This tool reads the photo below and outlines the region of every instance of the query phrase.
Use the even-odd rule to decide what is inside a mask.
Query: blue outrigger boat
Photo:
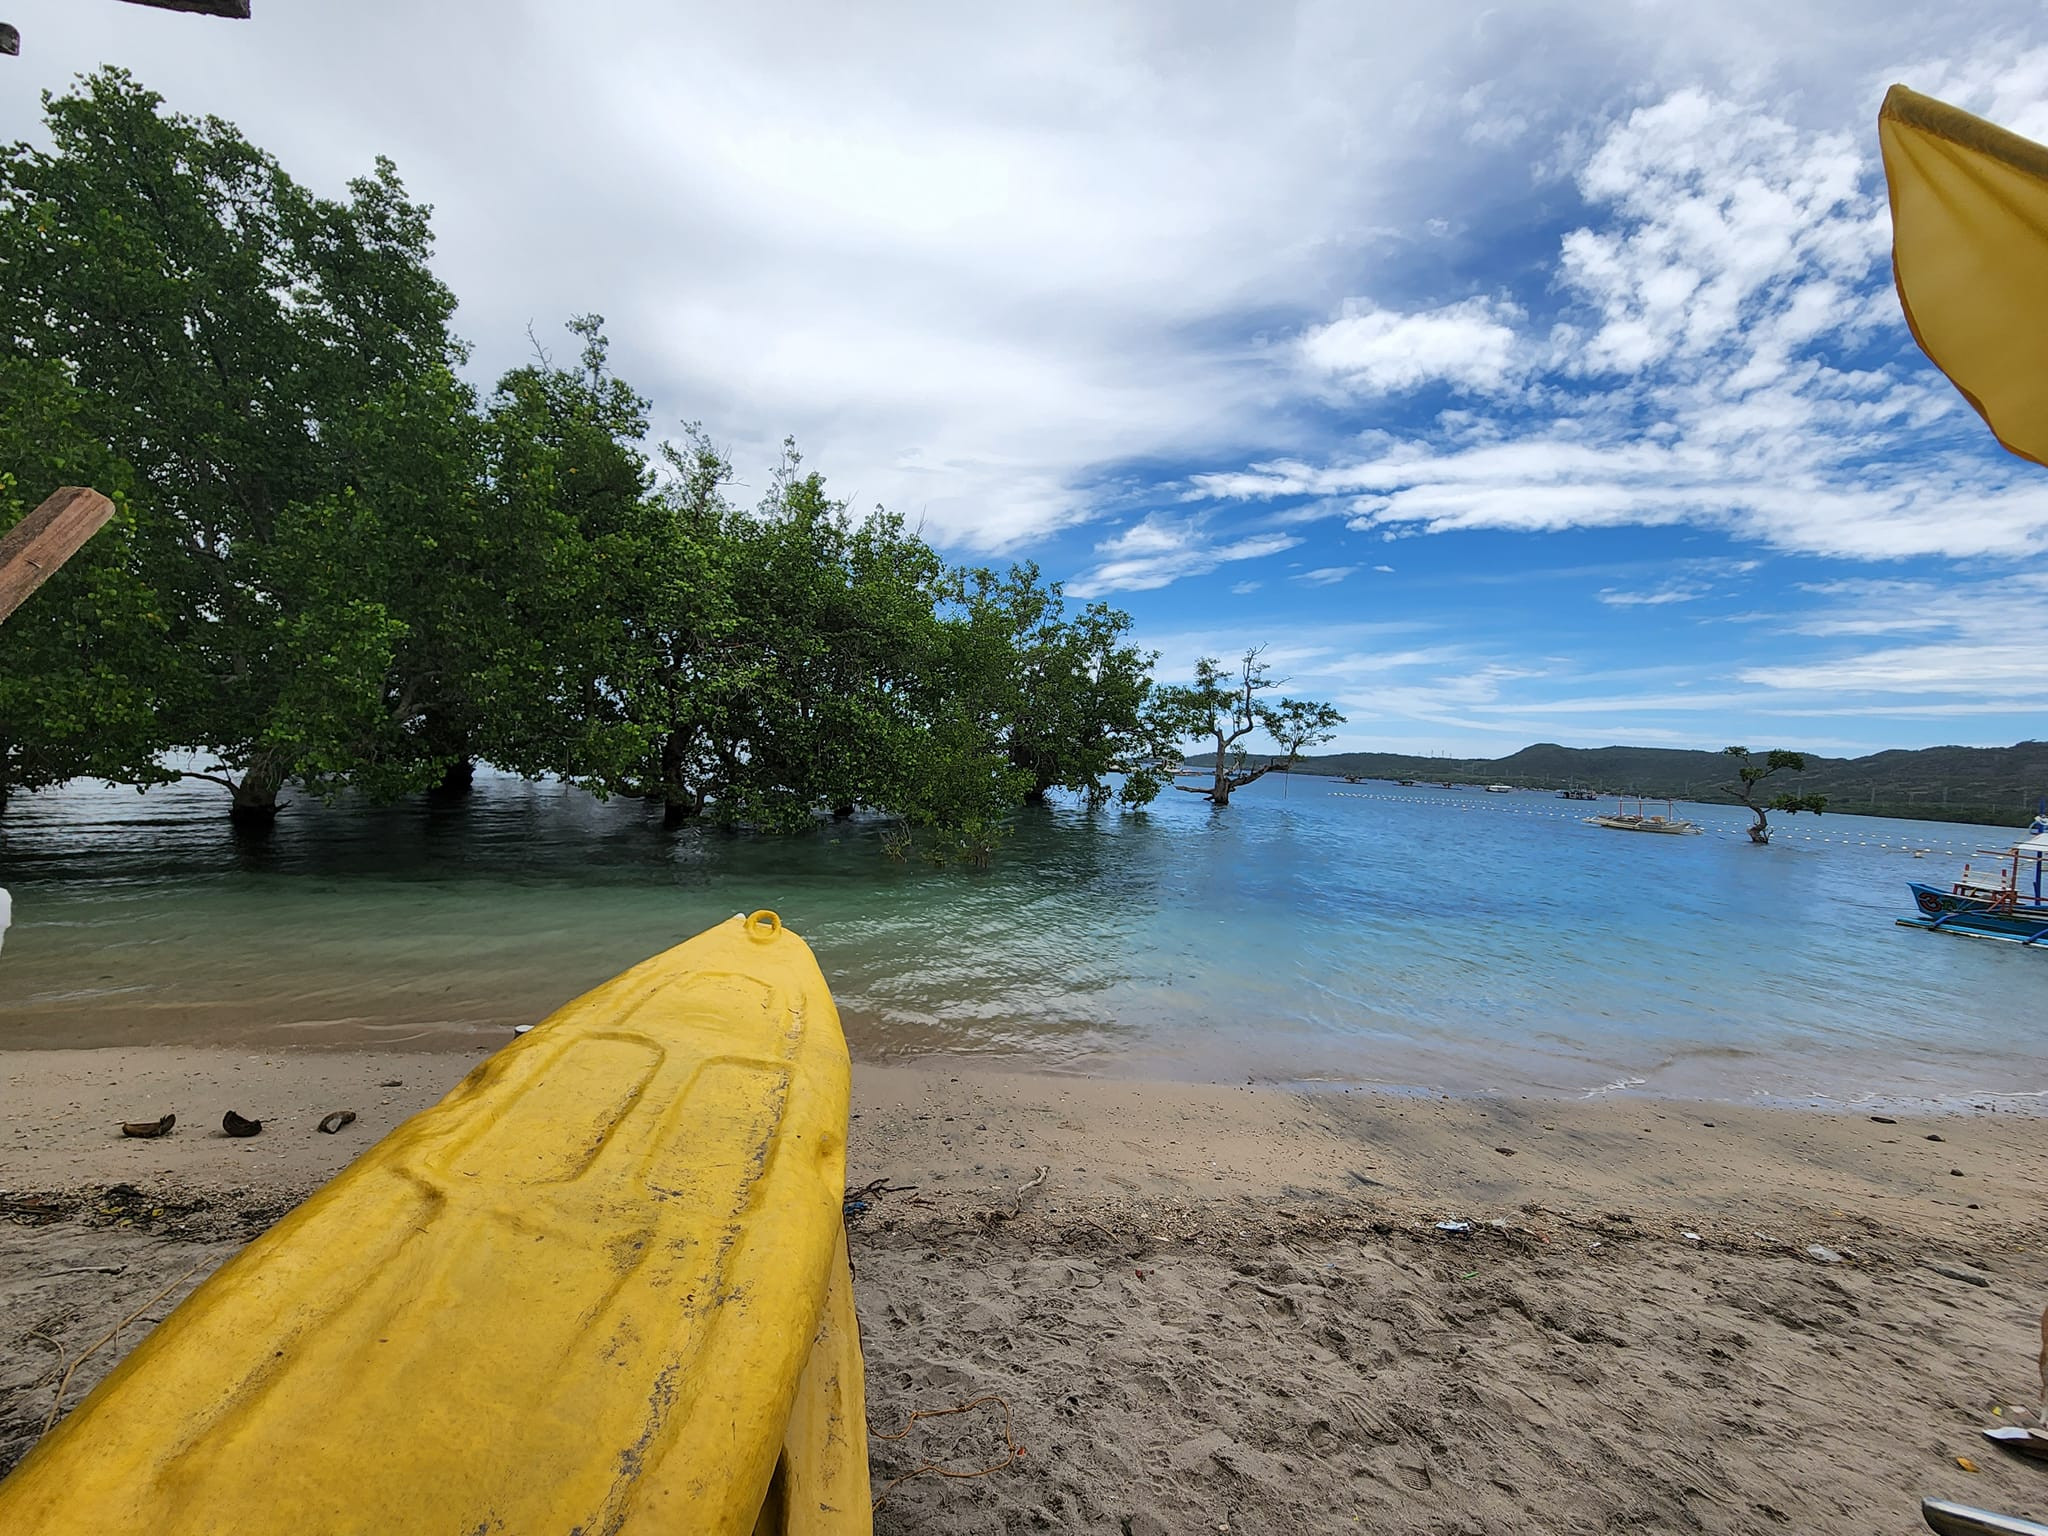
[[[1975,868],[1967,864],[1957,882],[1947,890],[1909,881],[1918,915],[1898,919],[1899,925],[2029,945],[2048,943],[2048,822],[2036,821],[2033,836],[2006,849],[1981,851],[1998,862]]]

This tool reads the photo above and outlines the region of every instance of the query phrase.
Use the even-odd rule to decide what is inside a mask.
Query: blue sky
[[[0,135],[35,136],[34,92],[102,62],[124,62],[183,109],[227,115],[314,185],[332,188],[384,151],[429,202],[481,381],[524,356],[527,331],[592,308],[608,315],[619,369],[653,398],[658,423],[700,419],[757,481],[785,431],[850,499],[901,509],[959,559],[1033,558],[1074,590],[1128,607],[1169,671],[1259,642],[1299,691],[1337,700],[1351,717],[1340,746],[1492,754],[1533,742],[1792,745],[1836,753],[2041,735],[2045,688],[2033,639],[2048,616],[2048,472],[2007,457],[1910,344],[1891,293],[1874,112],[1894,78],[2048,139],[2048,24],[2033,5],[1534,3],[1507,8],[1322,5],[1121,7],[681,6],[622,0],[591,15],[543,5],[259,0],[248,24],[157,14],[103,0],[14,0],[25,55],[0,64]]]

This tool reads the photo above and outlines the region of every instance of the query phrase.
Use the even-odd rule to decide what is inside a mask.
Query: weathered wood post
[[[110,499],[87,487],[61,487],[0,538],[0,623],[7,617],[111,518],[114,508]]]
[[[168,10],[208,15],[232,19],[250,19],[250,0],[127,0],[128,3]],[[20,51],[20,33],[13,24],[0,23],[0,55],[18,56]]]

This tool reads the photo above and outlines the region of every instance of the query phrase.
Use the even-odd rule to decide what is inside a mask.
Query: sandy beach
[[[1990,1109],[1882,1122],[1866,1117],[1651,1100],[1450,1099],[1228,1085],[1148,1084],[966,1070],[940,1064],[857,1068],[848,1186],[887,1182],[852,1228],[881,1531],[1415,1531],[1913,1531],[1923,1493],[2048,1516],[2048,1471],[2011,1461],[1978,1437],[1998,1406],[2033,1403],[2044,1246],[2040,1120]],[[0,1463],[10,1465],[210,1268],[467,1070],[475,1055],[160,1050],[9,1053],[0,1161]],[[1021,1457],[984,1478],[896,1477],[930,1461],[970,1471],[1005,1459],[1002,1408],[925,1421],[891,1441],[913,1414],[988,1395],[1002,1398]],[[122,1140],[118,1121],[178,1113],[167,1139]],[[261,1137],[231,1141],[217,1127],[226,1108],[267,1122]],[[133,1313],[127,1326],[55,1389],[66,1365]],[[337,1136],[314,1131],[320,1115],[346,1107],[359,1119]]]

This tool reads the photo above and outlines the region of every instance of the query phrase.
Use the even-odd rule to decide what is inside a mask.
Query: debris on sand
[[[121,1128],[123,1137],[142,1139],[152,1139],[161,1137],[169,1133],[175,1125],[176,1115],[168,1112],[156,1121],[142,1122],[124,1122]]]
[[[1990,1282],[1988,1278],[1980,1274],[1930,1263],[1927,1267],[1934,1273],[1947,1278],[1982,1288],[1989,1288]]]
[[[227,1136],[239,1138],[253,1137],[262,1131],[262,1121],[245,1118],[235,1111],[230,1110],[225,1113],[222,1123],[223,1130]]]
[[[2006,1426],[1982,1431],[1985,1439],[2014,1454],[2038,1461],[2048,1460],[2048,1434],[2037,1428],[2021,1426]]]
[[[327,1114],[318,1122],[317,1129],[320,1133],[335,1134],[358,1118],[352,1110],[339,1110]]]

